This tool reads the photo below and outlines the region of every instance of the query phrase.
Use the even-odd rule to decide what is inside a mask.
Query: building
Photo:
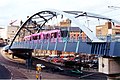
[[[99,36],[97,37],[102,36],[107,36],[108,34],[115,35],[120,35],[120,26],[118,25],[112,25],[112,23],[111,22],[107,22],[103,25],[100,25],[96,26],[96,36]]]
[[[67,33],[64,32],[65,34],[62,34],[65,36],[66,33],[66,35],[66,37],[68,33],[68,36],[69,38],[74,40],[78,40],[78,39],[80,36],[80,28],[78,27],[60,27],[61,31],[67,31],[65,32]]]
[[[70,19],[67,19],[62,21],[59,23],[60,28],[61,27],[70,27],[71,25],[71,20]]]
[[[6,35],[7,35],[6,32],[6,28],[0,27],[0,38],[6,39],[7,38]]]
[[[96,26],[96,36],[104,36],[109,35],[107,34],[112,32],[110,31],[112,27],[112,26],[111,22],[106,22],[104,25],[100,25]]]
[[[116,26],[112,28],[112,34],[115,35],[120,35],[120,26],[118,25],[116,25]]]
[[[70,34],[70,39],[72,39],[72,38],[76,40],[78,40],[78,39],[80,36],[80,28],[78,27],[71,27],[69,28]]]
[[[14,37],[16,33],[19,28],[19,26],[15,26],[11,25],[13,26],[8,26],[7,29],[7,39],[11,41]]]

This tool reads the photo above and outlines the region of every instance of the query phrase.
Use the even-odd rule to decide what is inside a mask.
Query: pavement
[[[26,68],[23,68],[19,67],[19,63],[24,64],[25,64],[25,60],[15,57],[13,60],[12,55],[9,54],[2,51],[1,52],[2,56],[6,59],[12,62],[18,63],[18,66],[13,66],[7,65],[6,68],[9,69],[10,72],[12,72],[12,78],[15,79],[31,79],[36,80],[36,71],[35,70],[31,70]],[[42,80],[79,80],[79,78],[68,76],[58,74],[50,72],[45,72],[43,71],[41,72],[42,76]],[[24,77],[20,77],[17,75],[20,75]]]

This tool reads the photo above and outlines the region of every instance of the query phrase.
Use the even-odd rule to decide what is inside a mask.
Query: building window
[[[14,33],[14,31],[11,32]]]

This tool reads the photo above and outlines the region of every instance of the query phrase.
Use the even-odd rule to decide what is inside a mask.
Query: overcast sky
[[[85,11],[99,14],[107,16],[112,18],[117,19],[119,20],[120,16],[120,8],[116,8],[112,9],[108,8],[108,6],[115,6],[120,7],[120,0],[1,0],[0,3],[0,26],[4,26],[8,25],[11,21],[12,19],[12,21],[16,20],[20,21],[21,20],[26,20],[26,16],[30,16],[36,13],[37,11],[38,13],[41,9],[50,8],[60,10],[74,10]]]

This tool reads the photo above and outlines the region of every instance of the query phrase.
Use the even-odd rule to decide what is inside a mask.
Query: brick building
[[[118,25],[114,25],[110,22],[106,22],[104,25],[100,25],[96,26],[96,36],[107,36],[108,34],[115,35],[120,35],[120,26]]]
[[[62,21],[59,23],[60,28],[61,27],[70,27],[71,25],[71,20],[70,19],[67,19]]]

